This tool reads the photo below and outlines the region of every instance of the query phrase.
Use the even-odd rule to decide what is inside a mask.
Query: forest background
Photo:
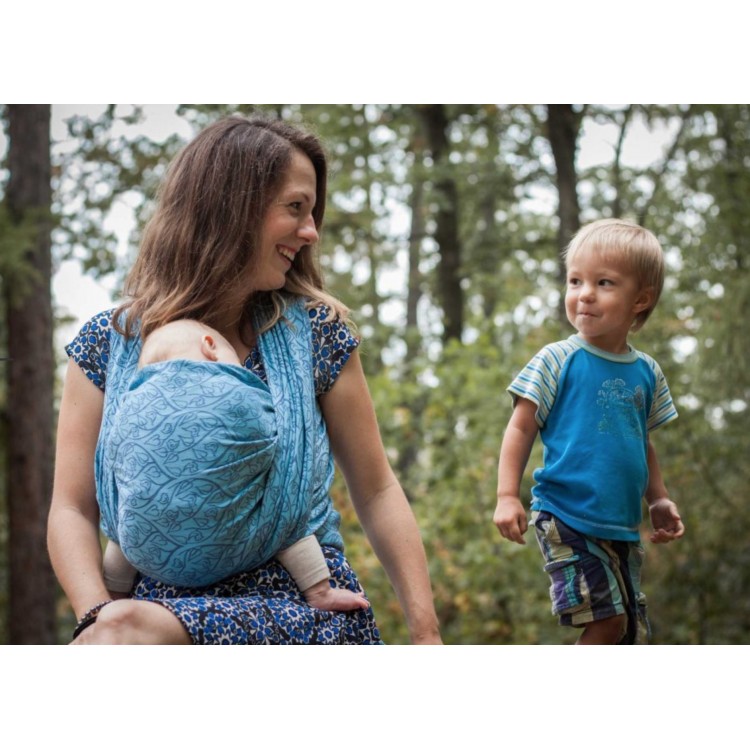
[[[422,528],[444,640],[456,644],[558,643],[575,635],[561,630],[550,615],[546,581],[532,536],[524,548],[502,541],[493,524],[497,453],[511,405],[505,389],[515,373],[543,344],[571,333],[560,314],[561,280],[560,251],[581,223],[605,216],[629,217],[650,228],[662,242],[668,261],[667,289],[654,316],[631,342],[660,361],[677,402],[680,420],[654,436],[668,488],[681,509],[688,533],[678,544],[648,547],[644,580],[655,643],[745,643],[750,625],[748,513],[741,499],[748,475],[747,407],[750,386],[745,318],[750,307],[750,215],[750,106],[746,105],[181,105],[177,111],[189,127],[160,139],[149,138],[138,106],[112,106],[97,116],[70,116],[65,143],[49,143],[49,108],[6,105],[0,113],[9,144],[0,175],[3,202],[0,217],[0,358],[0,443],[3,459],[0,463],[0,643],[65,643],[74,619],[49,570],[43,537],[50,490],[55,415],[64,352],[52,346],[55,328],[65,328],[64,298],[56,311],[49,290],[55,267],[73,258],[86,274],[107,279],[115,291],[127,270],[165,165],[190,133],[225,113],[261,110],[313,128],[326,142],[331,159],[329,202],[320,256],[329,288],[350,306],[364,341],[361,350],[386,447]],[[355,519],[339,479],[333,496],[343,517],[348,556],[365,584],[386,642],[407,642],[398,604]],[[123,204],[133,211],[135,226],[124,252],[108,221]],[[581,141],[596,128],[605,133],[609,148],[582,164]],[[646,154],[628,147],[637,131],[654,137]],[[537,445],[530,468],[541,459]],[[529,498],[529,470],[523,489]]]

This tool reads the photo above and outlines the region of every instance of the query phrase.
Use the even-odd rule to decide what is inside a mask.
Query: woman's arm
[[[48,523],[48,546],[53,568],[78,618],[93,605],[110,598],[102,577],[102,559],[99,535],[99,516],[95,490],[94,457],[102,416],[103,394],[86,376],[76,363],[70,360],[67,368],[58,421],[56,459],[53,492]]]
[[[395,590],[406,617],[412,643],[440,644],[439,627],[435,611],[424,549],[416,521],[405,495],[388,462],[382,442],[374,409],[358,354],[355,350],[340,373],[332,390],[319,398],[335,459],[345,478],[353,504],[362,525]]]

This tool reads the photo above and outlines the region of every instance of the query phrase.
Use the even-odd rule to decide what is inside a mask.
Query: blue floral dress
[[[372,644],[382,643],[371,608],[348,613],[325,611],[309,607],[287,570],[275,559],[261,566],[204,588],[183,588],[165,584],[146,576],[139,576],[131,594],[133,598],[158,602],[175,614],[184,626],[195,644]],[[342,368],[358,343],[347,326],[337,319],[326,321],[329,309],[322,305],[309,310],[313,345],[313,363],[316,394],[320,396],[331,389]],[[109,310],[90,319],[66,348],[67,354],[101,390],[105,390],[113,311]],[[329,567],[332,585],[358,592],[362,591],[356,576],[341,551],[333,547],[323,546],[323,552]],[[244,364],[265,381],[266,377],[259,350],[255,347]]]

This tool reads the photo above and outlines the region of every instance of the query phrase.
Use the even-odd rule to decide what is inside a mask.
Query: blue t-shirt
[[[617,355],[593,347],[574,334],[569,339],[546,346],[530,361],[508,388],[513,398],[524,397],[537,405],[536,417],[544,450],[544,466],[534,471],[535,486],[532,491],[532,510],[547,510],[581,533],[604,539],[638,541],[642,499],[648,483],[647,452],[649,432],[675,419],[677,415],[665,378],[658,364],[649,356],[632,348],[628,353]]]

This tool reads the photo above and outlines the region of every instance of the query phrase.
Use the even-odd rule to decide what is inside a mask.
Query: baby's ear
[[[216,346],[214,339],[211,335],[205,334],[201,340],[201,352],[207,360],[215,362],[217,361]]]

